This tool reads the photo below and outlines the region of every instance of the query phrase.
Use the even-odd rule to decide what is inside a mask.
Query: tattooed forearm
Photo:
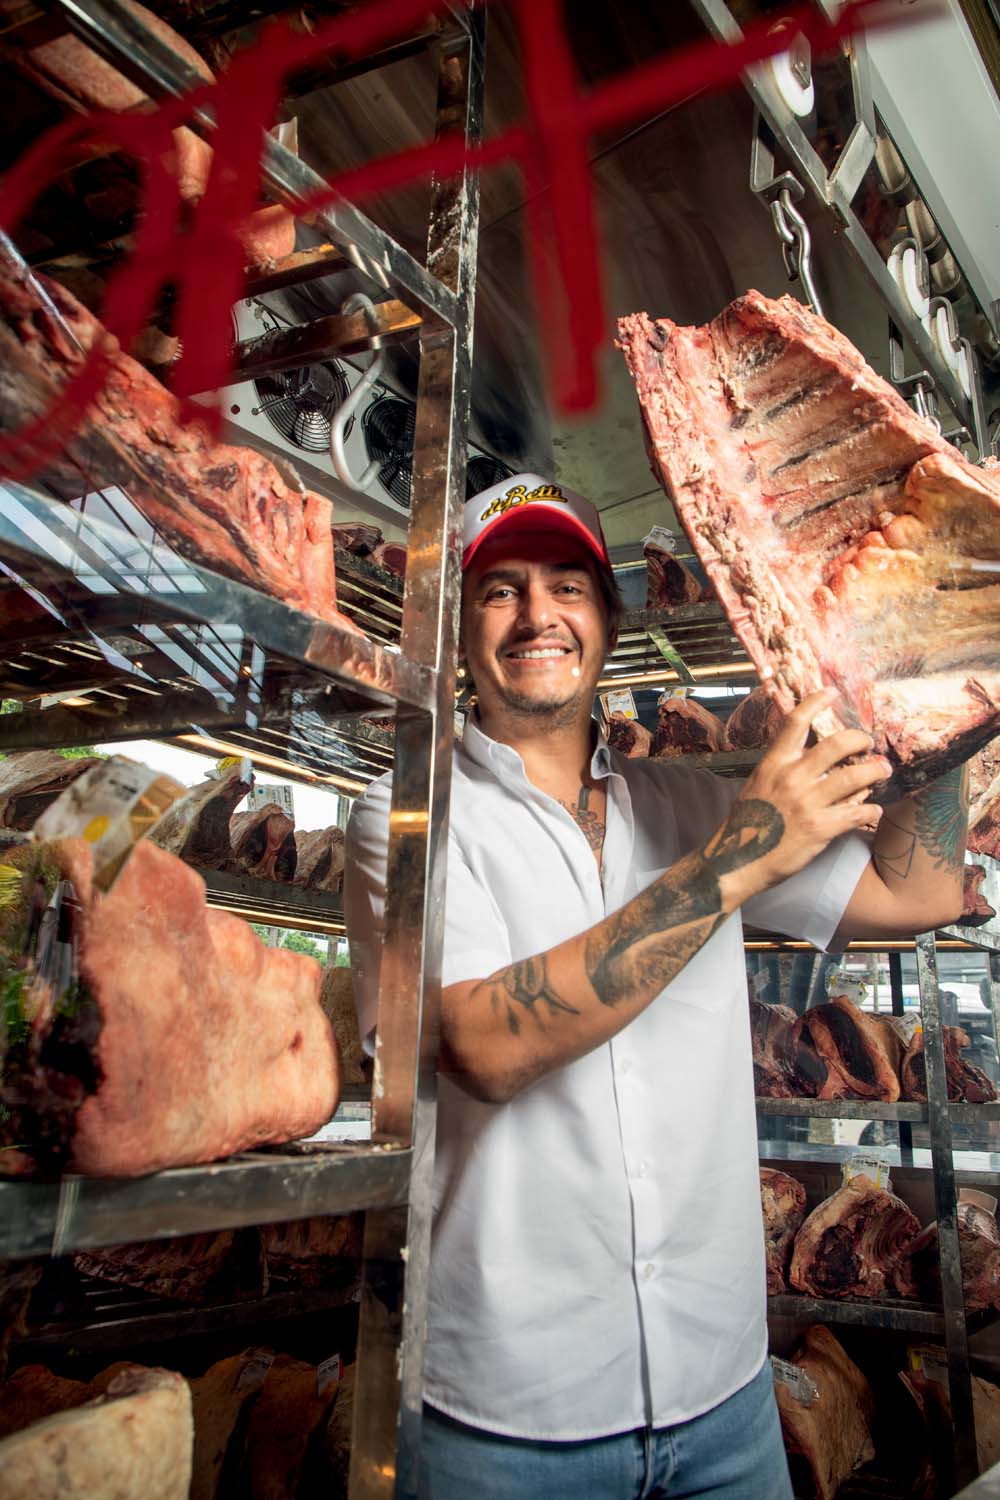
[[[508,1028],[513,1035],[519,1035],[522,1015],[528,1013],[543,1027],[542,1007],[551,1015],[560,1011],[569,1014],[578,1014],[578,1009],[559,996],[552,987],[549,976],[547,959],[544,954],[514,963],[499,976],[492,986],[491,1002],[495,1011],[505,1007]]]
[[[724,920],[720,877],[764,856],[779,843],[785,826],[776,809],[762,800],[737,801],[729,817],[703,851],[690,856],[589,935],[585,951],[585,965],[594,991],[604,1005],[615,1006],[636,993],[637,989],[658,991],[677,974]]]

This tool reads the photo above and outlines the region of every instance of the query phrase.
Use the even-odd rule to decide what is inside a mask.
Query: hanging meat
[[[0,1500],[66,1500],[70,1497],[140,1497],[144,1500],[188,1500],[192,1468],[193,1428],[189,1388],[181,1376],[165,1370],[132,1368],[117,1375],[106,1395],[40,1420],[0,1442]]]
[[[292,880],[294,884],[321,891],[338,892],[342,888],[345,857],[345,833],[336,825],[316,830],[295,830],[296,861]]]
[[[740,700],[725,722],[726,734],[731,749],[764,749],[772,743],[782,728],[785,716],[766,687],[761,684]]]
[[[966,846],[974,853],[985,854],[995,859],[1000,859],[1000,776],[999,774],[970,806],[969,827]]]
[[[400,544],[383,541],[374,548],[369,559],[375,565],[401,579],[405,579],[407,560],[407,548]]]
[[[201,423],[181,423],[179,402],[142,366],[120,351],[112,359],[109,378],[58,455],[46,460],[37,477],[66,499],[106,486],[119,486],[166,543],[186,557],[347,630],[361,633],[336,608],[330,501],[292,484],[270,460],[251,449],[214,443]],[[0,359],[9,376],[0,385],[0,431],[12,432],[58,409],[62,388],[83,362],[83,350],[106,335],[94,317],[61,285],[46,281],[46,289],[77,343],[41,303],[27,284],[0,273]]]
[[[219,776],[207,778],[178,800],[156,824],[150,835],[154,843],[190,863],[211,869],[224,869],[231,864],[230,823],[234,810],[252,788],[253,778],[246,763],[240,762],[229,767]]]
[[[267,1291],[267,1269],[259,1232],[255,1227],[139,1242],[78,1252],[73,1261],[80,1273],[192,1305],[203,1304],[212,1300],[238,1301],[262,1297]]]
[[[802,1184],[788,1174],[776,1169],[760,1167],[761,1204],[764,1226],[767,1278],[767,1292],[769,1296],[785,1292],[787,1288],[786,1279],[793,1241],[805,1217],[806,1207],[806,1192]]]
[[[295,877],[297,865],[297,850],[293,820],[278,803],[268,803],[262,807],[233,815],[230,821],[230,840],[235,868],[256,878],[290,882]]]
[[[963,906],[958,921],[961,926],[980,926],[996,917],[996,911],[990,904],[981,888],[988,874],[984,865],[966,863],[963,870]]]
[[[750,998],[750,1011],[755,1093],[758,1097],[777,1098],[790,1098],[803,1096],[804,1090],[795,1066],[796,1013],[787,1006],[766,1004]]]
[[[835,685],[842,697],[815,722],[822,736],[850,723],[866,728],[895,770],[882,800],[924,784],[965,759],[1000,730],[1000,580],[971,564],[1000,559],[1000,478],[970,464],[927,422],[918,417],[839,332],[789,296],[774,302],[751,290],[704,327],[686,328],[639,313],[619,320],[619,340],[637,390],[653,474],[663,483],[740,640],[785,713],[817,687]]]
[[[810,1213],[796,1236],[788,1281],[795,1290],[817,1297],[869,1299],[887,1296],[912,1297],[918,1295],[908,1260],[910,1249],[920,1230],[919,1222],[904,1202],[863,1175],[857,1175]]]
[[[966,1313],[1000,1307],[1000,1239],[995,1212],[995,1201],[964,1188],[959,1190],[957,1217],[964,1297]],[[925,1300],[938,1300],[941,1294],[940,1263],[938,1248],[938,1230],[936,1220],[923,1230],[910,1247],[911,1275]]]
[[[620,712],[613,712],[610,718],[607,736],[609,747],[628,758],[642,758],[650,755],[654,736],[636,719],[630,719]]]
[[[143,839],[136,847],[106,895],[93,887],[93,849],[80,838],[24,845],[5,854],[5,864],[21,873],[19,886],[8,880],[0,913],[0,973],[9,994],[0,1129],[0,1172],[10,1175],[68,1168],[91,1176],[132,1176],[311,1134],[332,1116],[338,1100],[340,1070],[335,1040],[319,1002],[322,971],[315,959],[264,945],[242,918],[205,907],[205,884],[185,863]],[[61,895],[59,947],[73,950],[71,968],[30,973],[23,965],[38,918]]]
[[[873,1392],[861,1370],[851,1361],[836,1338],[824,1325],[808,1328],[791,1362],[812,1383],[801,1388],[776,1375],[775,1390],[795,1500],[832,1500],[849,1474],[875,1456],[872,1432],[875,1402]]]
[[[659,702],[657,727],[650,753],[651,758],[669,758],[682,755],[713,753],[729,748],[724,726],[718,718],[694,699],[664,696]]]
[[[702,584],[689,567],[669,550],[651,537],[644,542],[644,553],[647,571],[647,608],[672,608],[698,602],[703,598]]]
[[[0,827],[23,832],[30,831],[38,817],[65,788],[98,762],[99,757],[85,756],[67,758],[55,751],[15,751],[0,762]]]
[[[836,996],[828,1002],[807,1010],[798,1023],[797,1046],[808,1041],[826,1071],[826,1075],[816,1094],[819,1099],[869,1099],[893,1102],[900,1098],[900,1066],[904,1054],[897,1031],[883,1018],[866,1014],[844,996]]]
[[[976,1066],[962,1057],[962,1051],[970,1046],[970,1038],[962,1028],[946,1026],[943,1030],[947,1092],[948,1100],[978,1103],[994,1101],[997,1096],[996,1089],[986,1074]],[[923,1029],[917,1029],[904,1054],[901,1070],[902,1099],[927,1102],[926,1064]]]

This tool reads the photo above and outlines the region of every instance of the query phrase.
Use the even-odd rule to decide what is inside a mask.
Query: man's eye
[[[580,596],[583,592],[581,585],[567,582],[559,585],[559,592],[568,593]]]
[[[515,591],[511,588],[506,586],[501,586],[490,591],[486,597],[488,602],[498,601],[503,602],[513,597]]]

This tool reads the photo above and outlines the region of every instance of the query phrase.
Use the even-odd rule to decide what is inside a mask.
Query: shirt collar
[[[467,717],[462,743],[464,750],[475,764],[501,771],[524,775],[522,756],[510,746],[493,740],[480,727],[477,716],[473,710]],[[599,724],[593,721],[596,732],[596,742],[591,764],[591,773],[596,776],[604,776],[610,774],[612,770],[610,751],[605,735]]]

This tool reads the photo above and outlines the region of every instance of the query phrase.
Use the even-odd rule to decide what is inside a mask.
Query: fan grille
[[[331,421],[335,413],[347,398],[350,387],[345,373],[337,362],[325,361],[308,366],[261,377],[254,384],[260,403],[255,411],[264,414],[275,429],[287,442],[305,452],[326,452],[329,446]]]
[[[513,471],[497,459],[483,455],[478,455],[469,460],[466,473],[466,500],[470,499],[475,495],[510,477]]]
[[[401,506],[409,509],[411,494],[411,483],[415,418],[415,406],[410,402],[390,396],[383,396],[371,403],[365,411],[362,420],[362,429],[369,459],[380,464],[378,478],[382,485]]]

